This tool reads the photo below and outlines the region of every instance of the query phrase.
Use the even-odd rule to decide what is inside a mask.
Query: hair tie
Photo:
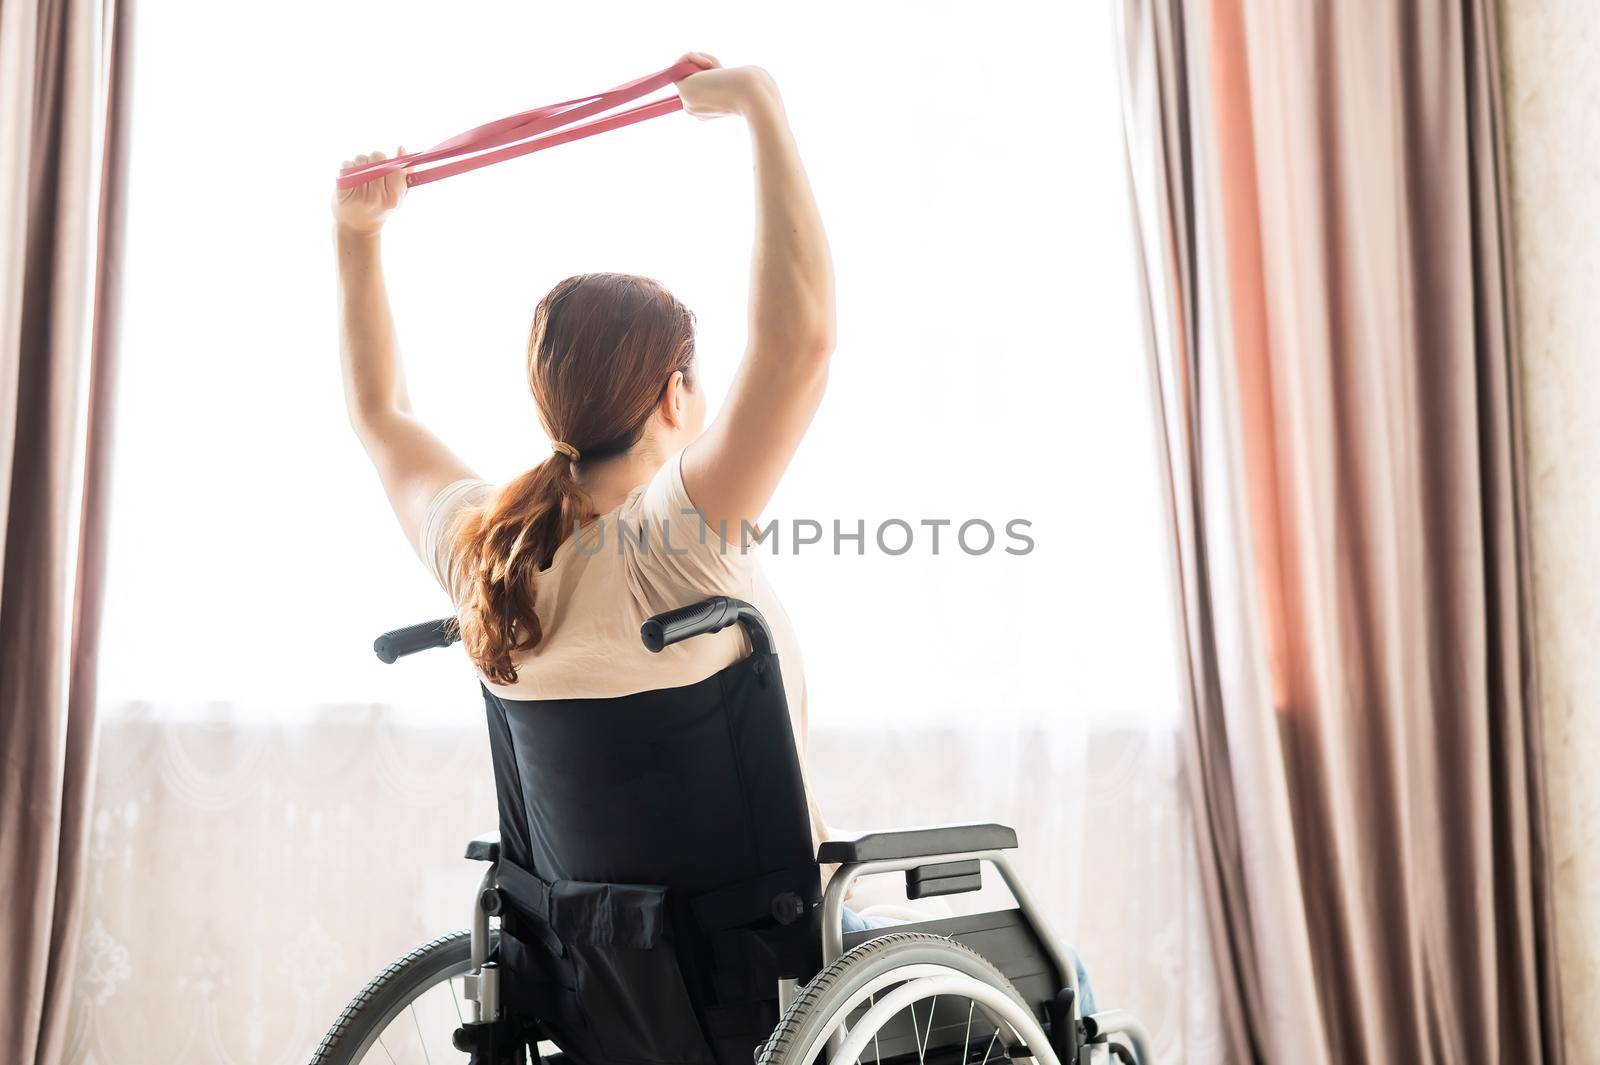
[[[553,451],[567,457],[572,463],[576,463],[580,461],[580,452],[570,444],[557,440],[551,442],[551,447]]]

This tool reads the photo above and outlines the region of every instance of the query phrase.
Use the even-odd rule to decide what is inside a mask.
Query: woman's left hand
[[[407,186],[407,171],[401,170],[350,188],[336,190],[333,209],[337,224],[342,230],[363,235],[373,235],[379,231],[390,214],[399,208],[406,194]],[[388,157],[381,152],[359,155],[343,164],[343,169],[383,160]],[[397,154],[404,154],[404,147],[397,149]]]

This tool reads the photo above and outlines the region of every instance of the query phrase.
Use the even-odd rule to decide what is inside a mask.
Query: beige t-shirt
[[[650,653],[640,641],[640,625],[651,616],[719,594],[749,601],[766,618],[774,637],[802,768],[806,754],[807,709],[803,662],[791,622],[758,563],[755,548],[743,552],[708,526],[689,498],[682,479],[679,454],[668,460],[647,485],[634,489],[619,507],[603,516],[577,540],[569,537],[536,582],[535,610],[544,636],[536,648],[514,659],[519,679],[512,686],[484,682],[496,695],[521,700],[613,697],[700,682],[749,652],[741,627],[734,626]],[[420,536],[420,554],[435,578],[458,605],[462,593],[449,570],[456,523],[464,507],[492,499],[495,489],[485,481],[467,478],[441,489],[425,513]],[[826,837],[808,781],[808,805],[815,839]]]

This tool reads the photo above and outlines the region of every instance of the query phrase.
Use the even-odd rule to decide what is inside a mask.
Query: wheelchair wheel
[[[786,1011],[758,1058],[758,1065],[817,1065],[827,1049],[827,1061],[908,1065],[989,1065],[1010,1059],[1035,1057],[1051,1065],[1057,1060],[1037,1019],[1009,982],[990,962],[958,942],[925,933],[903,932],[872,939],[847,952],[808,983]]]
[[[310,1065],[360,1065],[459,1062],[467,1057],[453,1047],[452,1034],[467,1018],[467,1006],[462,979],[470,970],[470,932],[461,929],[421,945],[377,974],[347,1005],[313,1054]],[[491,948],[498,933],[491,932]]]

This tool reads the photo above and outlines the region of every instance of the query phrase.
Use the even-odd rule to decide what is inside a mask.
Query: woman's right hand
[[[692,61],[703,69],[679,80],[676,84],[685,111],[698,118],[705,119],[732,114],[746,114],[756,102],[776,95],[776,87],[770,75],[762,68],[751,66],[724,69],[715,58],[705,53],[691,52],[681,57],[680,61]]]

